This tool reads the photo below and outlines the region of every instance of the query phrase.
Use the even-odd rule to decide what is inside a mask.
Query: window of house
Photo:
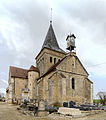
[[[54,58],[54,65],[56,62],[56,58]]]
[[[72,78],[72,89],[75,89],[75,80],[76,79]]]
[[[57,60],[60,61],[60,59]]]
[[[50,57],[50,63],[52,63],[52,57]]]

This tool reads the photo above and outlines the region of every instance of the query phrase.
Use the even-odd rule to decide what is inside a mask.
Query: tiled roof
[[[25,79],[28,78],[28,70],[24,69],[11,66],[10,67],[11,78],[12,77],[25,78]]]
[[[64,74],[60,73],[60,74],[62,78],[66,78],[66,76]]]
[[[86,78],[89,82],[93,84],[93,82],[87,78]]]
[[[47,72],[39,78],[38,79],[38,80],[43,77],[45,76],[52,71],[54,71],[56,68],[67,56],[66,56],[63,58],[55,64],[49,68]]]
[[[38,80],[43,77],[47,75],[49,73],[53,71],[55,71],[56,67],[66,58],[71,55],[75,56],[77,58],[81,65],[83,67],[87,74],[88,74],[88,73],[85,68],[84,68],[82,64],[76,55],[72,53],[70,54],[71,53],[68,54],[62,59],[55,64],[49,68],[47,72],[39,78],[38,79]],[[62,75],[63,79],[64,78],[66,77]]]
[[[39,72],[39,69],[36,67],[32,65],[31,64],[30,70],[29,68],[28,72],[31,71]]]
[[[47,73],[50,72],[58,66],[67,56],[66,56],[63,58],[51,67],[50,68],[47,72]]]
[[[43,44],[42,49],[44,48],[48,48],[59,52],[65,53],[59,46],[57,41],[53,28],[51,23],[47,34],[45,40]]]

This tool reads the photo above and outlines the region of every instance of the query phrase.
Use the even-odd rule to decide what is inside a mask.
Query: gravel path
[[[12,105],[5,103],[0,102],[0,120],[106,120],[106,112],[101,113],[85,117],[79,118],[74,119],[76,118],[74,118],[61,116],[55,115],[50,115],[46,117],[42,118],[37,117],[29,116],[24,115],[17,110],[17,107],[19,106]]]

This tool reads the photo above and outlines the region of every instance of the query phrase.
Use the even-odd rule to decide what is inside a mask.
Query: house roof
[[[49,73],[55,70],[56,68],[67,56],[66,56],[63,58],[55,64],[49,68],[47,72],[45,74],[38,78],[38,80],[43,77],[47,75]]]
[[[49,73],[55,70],[57,66],[61,64],[62,61],[70,55],[69,53],[68,55],[67,55],[55,64],[49,68],[47,72],[39,78],[38,79],[38,80],[43,77],[47,75]],[[88,73],[80,61],[77,56],[73,54],[78,60],[81,65],[87,74],[88,76],[89,74]],[[64,75],[64,77],[65,77],[65,76]]]
[[[45,40],[43,44],[42,49],[44,48],[48,48],[53,50],[65,53],[59,46],[57,41],[53,28],[51,23],[50,26],[46,36]]]
[[[32,65],[31,64],[30,70],[29,68],[28,72],[31,71],[39,72],[39,69],[36,67]]]
[[[89,82],[93,84],[93,82],[87,78],[86,78]]]
[[[64,74],[60,73],[60,75],[62,78],[66,78],[66,76]]]
[[[28,77],[28,70],[26,69],[19,68],[11,66],[10,65],[10,69],[11,77],[14,77],[27,79]]]

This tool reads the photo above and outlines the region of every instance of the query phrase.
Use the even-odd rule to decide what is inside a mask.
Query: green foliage
[[[97,104],[101,103],[100,99],[95,99],[94,98],[93,103]]]
[[[98,92],[97,94],[98,98],[99,96],[100,102],[102,105],[106,105],[106,92]]]
[[[55,107],[62,107],[61,103],[57,102],[56,102],[52,104],[54,108]]]

